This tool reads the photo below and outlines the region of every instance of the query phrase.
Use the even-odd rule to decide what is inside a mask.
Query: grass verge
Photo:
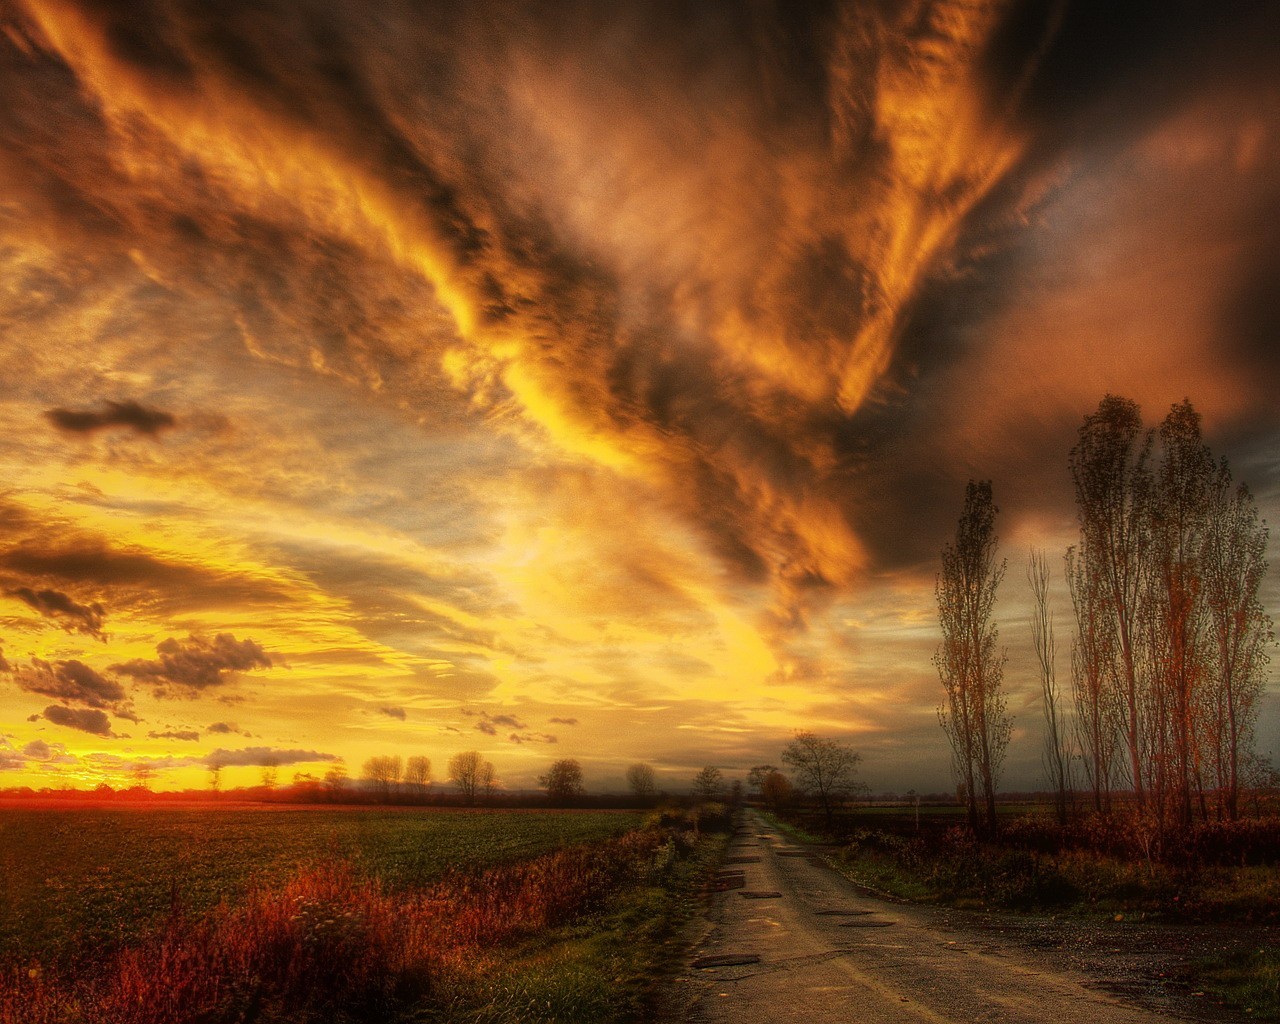
[[[363,1024],[375,1021],[506,1021],[619,1022],[642,1019],[648,980],[660,973],[664,942],[668,942],[717,839],[708,822],[666,819],[611,840],[567,848],[515,864],[451,875],[426,889],[393,891],[338,860],[301,872],[282,887],[255,888],[244,901],[193,916],[176,905],[165,925],[134,945],[46,969],[36,962],[12,961],[0,971],[0,1024]]]

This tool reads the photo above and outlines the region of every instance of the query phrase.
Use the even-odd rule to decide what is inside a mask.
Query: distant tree
[[[984,803],[986,830],[996,831],[995,791],[1012,727],[1001,686],[1005,657],[997,651],[998,630],[993,620],[996,591],[1005,571],[1005,563],[996,561],[995,507],[990,481],[969,482],[955,540],[942,549],[942,568],[935,587],[942,640],[934,659],[946,696],[937,714],[950,742],[956,774],[965,784],[970,825],[976,832],[982,826],[977,800],[980,791]]]
[[[480,767],[477,780],[479,793],[485,801],[490,800],[500,785],[494,765],[486,760]]]
[[[763,779],[760,787],[762,801],[773,810],[780,810],[790,805],[794,798],[794,787],[788,778],[778,770],[773,769]]]
[[[1045,731],[1042,752],[1042,761],[1055,801],[1055,813],[1060,824],[1067,823],[1071,785],[1071,765],[1070,733],[1066,721],[1056,674],[1056,644],[1053,615],[1049,596],[1050,570],[1044,551],[1031,551],[1027,568],[1027,578],[1034,596],[1031,620],[1033,642],[1040,671],[1041,695]]]
[[[262,788],[269,793],[273,791],[276,787],[278,779],[278,764],[274,758],[268,758],[265,763],[261,766],[260,773],[260,779]]]
[[[730,786],[729,797],[729,802],[735,806],[742,805],[744,788],[743,782],[739,779],[734,779]]]
[[[348,781],[348,773],[344,763],[338,762],[326,770],[321,783],[328,800],[338,800],[346,789]]]
[[[555,806],[567,806],[577,801],[582,795],[584,791],[582,768],[577,760],[569,758],[555,760],[546,773],[539,777],[539,784],[545,788],[549,802]]]
[[[695,776],[692,789],[694,796],[701,800],[708,801],[716,799],[721,790],[723,777],[720,769],[714,766],[706,766]]]
[[[747,773],[747,785],[750,791],[763,795],[763,785],[769,775],[777,771],[776,766],[765,764],[752,767]]]
[[[212,793],[217,794],[221,791],[221,778],[224,765],[220,762],[212,762],[207,765],[210,777],[210,788]]]
[[[406,762],[404,776],[405,783],[420,794],[425,792],[431,781],[431,763],[430,758],[420,755],[415,755],[408,758]]]
[[[856,769],[862,758],[846,744],[832,739],[821,738],[808,731],[798,731],[782,753],[782,761],[791,768],[801,786],[816,795],[826,817],[830,821],[836,803],[853,790],[856,784]]]
[[[497,782],[492,764],[485,759],[475,750],[457,753],[449,762],[449,778],[457,788],[466,805],[474,805],[478,796],[488,796]]]
[[[626,774],[627,783],[634,796],[641,800],[650,800],[657,794],[655,770],[647,763],[637,763],[628,768]]]
[[[397,789],[403,774],[403,759],[399,756],[382,755],[369,758],[363,765],[362,773],[364,778],[379,797],[385,800]]]

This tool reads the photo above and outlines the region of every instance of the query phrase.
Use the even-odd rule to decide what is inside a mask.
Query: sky
[[[1269,2],[891,2],[413,3],[406,0],[0,0],[0,785],[126,785],[142,762],[160,789],[206,785],[210,758],[228,765],[223,784],[251,784],[269,761],[284,780],[383,754],[431,756],[438,779],[453,752],[481,750],[506,786],[530,786],[552,758],[578,758],[590,789],[621,788],[625,766],[643,759],[675,790],[707,763],[733,774],[777,757],[797,728],[851,742],[873,790],[949,789],[949,751],[937,721],[935,574],[970,478],[992,479],[1007,570],[998,609],[1014,729],[1005,785],[1039,786],[1040,717],[1024,567],[1032,546],[1053,555],[1060,677],[1068,679],[1070,616],[1059,560],[1077,530],[1066,458],[1079,424],[1107,391],[1136,399],[1152,425],[1186,396],[1271,523],[1280,515],[1280,6]],[[1271,680],[1259,729],[1260,749],[1280,753],[1280,694]]]

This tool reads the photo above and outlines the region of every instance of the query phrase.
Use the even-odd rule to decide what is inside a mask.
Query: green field
[[[86,949],[102,950],[136,937],[169,913],[176,900],[187,909],[200,910],[241,896],[250,884],[284,881],[301,865],[343,857],[392,888],[423,886],[452,868],[469,870],[533,857],[556,848],[620,835],[640,823],[640,813],[587,811],[501,811],[338,809],[22,809],[0,809],[0,958],[45,958]]]

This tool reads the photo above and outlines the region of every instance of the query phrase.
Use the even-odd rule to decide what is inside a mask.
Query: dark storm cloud
[[[119,681],[109,678],[76,659],[52,663],[33,657],[31,666],[17,669],[13,674],[14,682],[25,691],[76,703],[98,709],[119,707],[127,698],[126,691]]]
[[[291,596],[274,583],[204,565],[171,560],[146,551],[113,545],[104,540],[54,522],[33,527],[26,536],[0,537],[0,567],[33,581],[24,588],[37,596],[54,590],[37,584],[47,582],[112,592],[112,605],[142,605],[176,612],[195,609],[288,603]],[[86,606],[93,615],[102,615],[96,602]],[[92,619],[83,615],[75,621],[88,625]]]
[[[218,748],[204,757],[204,763],[210,766],[237,766],[264,767],[285,766],[302,763],[331,762],[339,760],[335,755],[311,750],[291,749],[281,749],[265,747],[251,747],[238,750]]]
[[[157,696],[193,696],[207,689],[223,685],[235,677],[236,673],[273,667],[272,659],[255,640],[249,639],[238,640],[230,634],[221,633],[210,639],[193,635],[184,640],[168,638],[157,645],[158,658],[154,660],[136,659],[112,666],[113,671],[156,685]]]
[[[148,738],[155,739],[168,739],[187,742],[188,741],[196,741],[200,738],[200,734],[198,730],[190,730],[174,729],[176,730],[156,731],[148,731]]]
[[[793,608],[869,572],[917,565],[930,550],[968,476],[994,476],[1027,510],[1060,509],[1061,485],[1043,487],[1043,466],[1063,463],[1063,428],[1087,412],[1089,398],[1053,394],[1065,371],[998,329],[1002,315],[1024,309],[1033,329],[1062,322],[1051,295],[1028,294],[1029,267],[1063,281],[1073,207],[1099,208],[1098,197],[1070,186],[1096,173],[1124,225],[1146,223],[1146,180],[1124,176],[1139,144],[1194,99],[1239,91],[1226,119],[1276,121],[1250,94],[1275,65],[1275,4],[1030,2],[1010,4],[600,4],[490,5],[86,3],[28,2],[0,83],[0,165],[20,200],[32,199],[59,230],[98,240],[86,257],[106,263],[128,243],[182,289],[225,298],[251,352],[395,391],[410,406],[435,409],[445,348],[454,383],[500,424],[517,414],[563,449],[644,480],[718,552],[737,584],[774,585],[785,623],[805,621]],[[1259,343],[1274,320],[1275,247],[1259,244],[1238,269],[1221,317],[1242,340],[1227,355],[1241,376],[1272,364]],[[1214,219],[1190,239],[1144,236],[1129,262],[1241,234]],[[1003,392],[1006,380],[1041,373],[1050,402]],[[1197,269],[1169,270],[1168,295],[1210,288]],[[1017,400],[1031,411],[991,422],[982,410]],[[1250,211],[1265,210],[1276,176],[1249,190]],[[273,192],[251,169],[277,167],[288,186]],[[1151,346],[1141,354],[1177,369],[1186,360]],[[406,345],[418,314],[432,322],[421,345]],[[1191,176],[1200,194],[1232,182]],[[1217,339],[1207,330],[1199,341],[1200,365]],[[1081,266],[1110,247],[1086,245]],[[401,610],[386,597],[387,632]],[[1084,317],[1080,335],[1110,326]],[[1256,235],[1263,216],[1239,221]]]
[[[61,625],[69,631],[80,631],[104,642],[106,638],[103,632],[105,609],[100,603],[80,604],[61,591],[46,589],[35,591],[28,587],[19,587],[6,592],[11,596],[18,598],[45,617],[57,620],[64,619]]]
[[[67,433],[90,434],[114,427],[125,427],[142,435],[154,437],[163,430],[172,427],[176,421],[173,415],[162,410],[144,406],[132,400],[121,402],[107,401],[104,408],[96,411],[59,408],[49,410],[44,415],[59,429]]]
[[[116,735],[112,730],[106,714],[102,710],[88,709],[76,709],[54,705],[45,708],[43,715],[44,719],[54,724],[106,738],[112,737]]]
[[[559,724],[571,726],[576,726],[578,723],[578,719],[573,717],[552,717],[548,720],[554,724]]]
[[[380,714],[402,721],[406,720],[407,715],[406,710],[402,707],[385,706],[378,708]]]
[[[239,727],[235,723],[221,722],[215,722],[208,726],[206,730],[209,734],[231,734],[240,732]]]

